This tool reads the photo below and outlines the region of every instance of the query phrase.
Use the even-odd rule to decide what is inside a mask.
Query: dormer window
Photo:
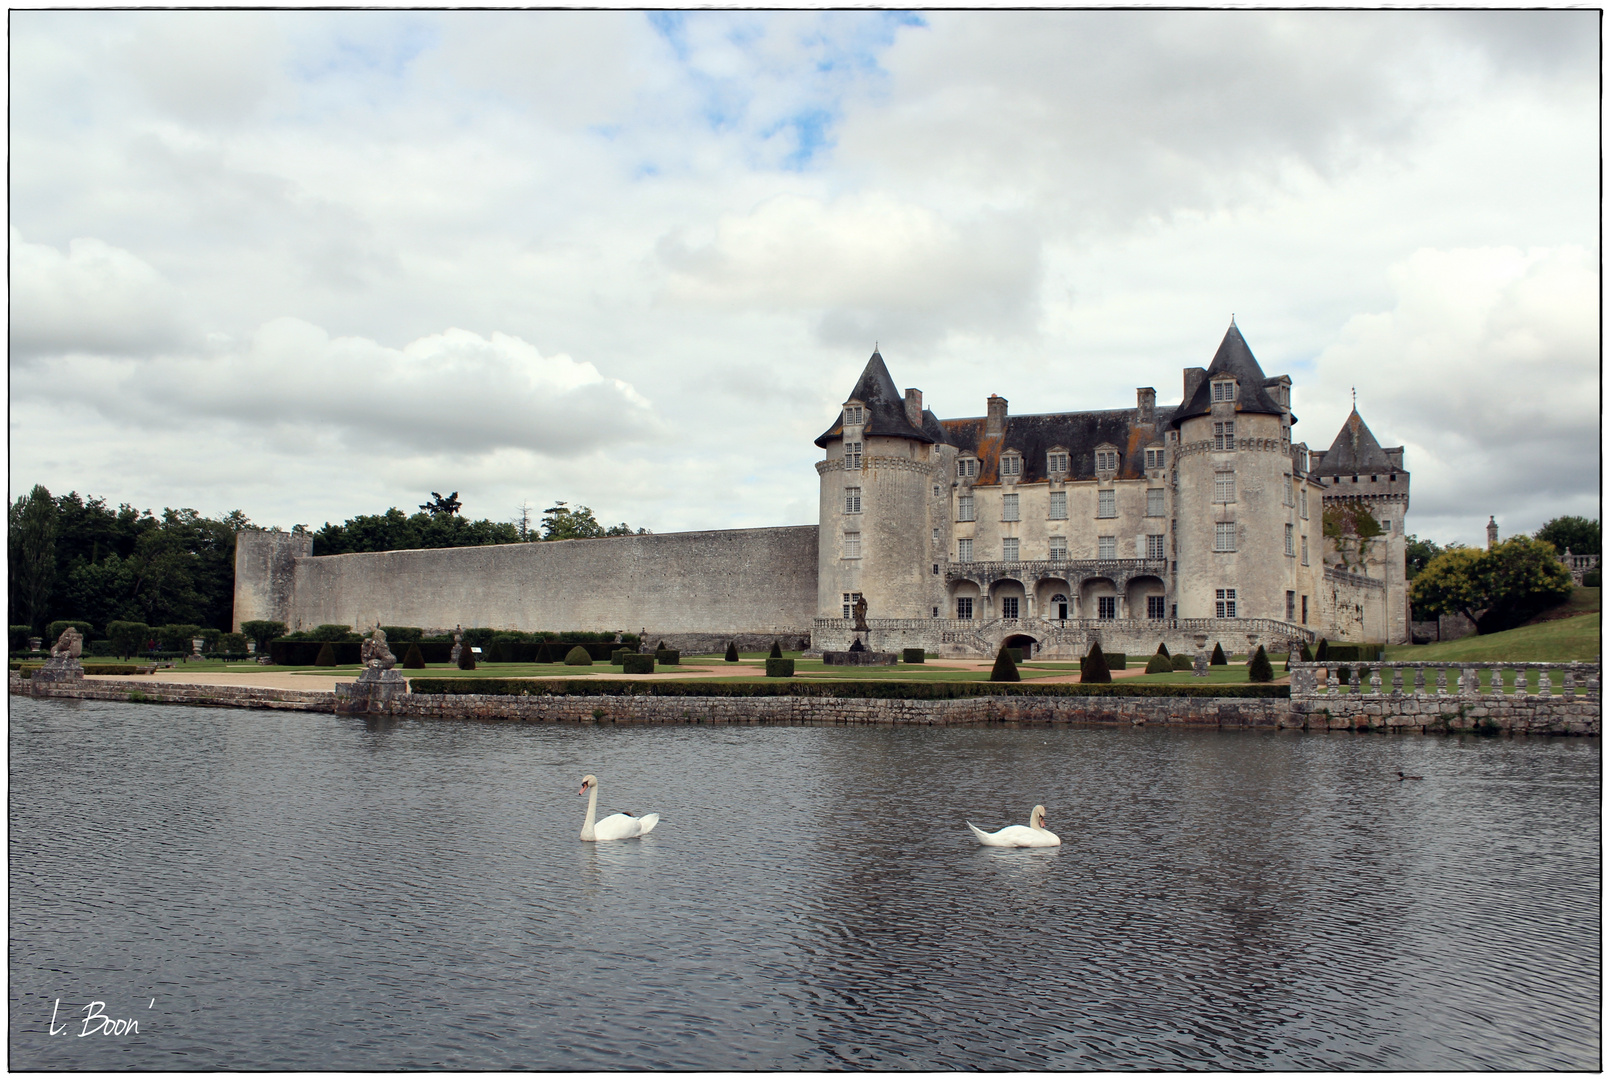
[[[1001,463],[1002,475],[1008,477],[1017,477],[1021,475],[1023,459],[1018,454],[1014,453],[1002,456]]]
[[[845,426],[861,426],[864,422],[864,408],[859,405],[846,405],[844,409],[844,422]]]
[[[1118,454],[1116,449],[1098,449],[1095,453],[1095,468],[1098,473],[1105,472],[1115,472],[1118,467]]]
[[[1145,448],[1145,468],[1149,470],[1163,468],[1165,464],[1165,450],[1161,447]]]
[[[965,457],[958,460],[957,467],[958,471],[957,476],[963,478],[972,478],[978,476],[978,462],[977,458]]]
[[[1047,460],[1047,470],[1050,475],[1057,476],[1065,476],[1069,470],[1069,454],[1065,451],[1057,450],[1049,453]]]
[[[1236,398],[1236,381],[1232,379],[1214,380],[1211,385],[1211,399],[1214,403],[1223,402],[1233,402]]]

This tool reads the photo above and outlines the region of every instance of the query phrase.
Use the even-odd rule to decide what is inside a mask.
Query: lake
[[[361,720],[309,714],[10,698],[10,1066],[14,1069],[684,1069],[1596,1069],[1600,1068],[1601,741],[1195,730],[572,726]],[[600,777],[600,808],[662,815],[644,840],[580,843],[583,774]],[[1022,823],[1040,802],[1063,846],[1036,850],[983,849],[965,827]]]

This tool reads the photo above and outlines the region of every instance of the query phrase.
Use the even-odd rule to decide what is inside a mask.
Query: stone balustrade
[[[1451,696],[1463,697],[1531,695],[1543,698],[1558,696],[1566,700],[1584,699],[1598,702],[1600,693],[1600,664],[1583,662],[1556,663],[1534,662],[1402,662],[1383,661],[1352,663],[1291,663],[1292,697],[1321,697],[1343,694],[1383,696]],[[1340,681],[1345,668],[1348,681]]]

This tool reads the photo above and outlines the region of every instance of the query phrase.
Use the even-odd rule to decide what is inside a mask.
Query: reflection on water
[[[11,699],[11,1067],[92,1069],[509,1069],[1139,1068],[1343,1069],[1598,1068],[1599,1057],[1599,741],[1119,730],[670,729],[402,722],[382,727],[328,716],[20,699]],[[600,811],[659,812],[661,825],[640,842],[579,843],[586,772],[601,777]],[[964,827],[1021,823],[1040,801],[1064,846],[1030,851],[981,848]],[[76,1038],[88,1002],[140,1022],[139,1034]],[[1399,784],[1397,768],[1427,779]]]

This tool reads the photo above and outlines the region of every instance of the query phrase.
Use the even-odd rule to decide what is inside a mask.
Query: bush
[[[76,628],[82,636],[85,642],[89,640],[93,631],[93,625],[87,621],[75,620],[56,620],[48,624],[43,644],[46,649],[51,648],[69,626]]]
[[[1173,670],[1178,671],[1194,671],[1194,658],[1188,655],[1182,654],[1172,658]]]
[[[534,662],[539,663],[553,663],[553,658],[552,651],[548,644],[544,641],[538,648],[534,655]]]
[[[1127,669],[1127,654],[1119,653],[1104,652],[1103,656],[1110,671],[1123,670]]]
[[[127,658],[143,651],[151,637],[151,628],[142,622],[124,621],[114,621],[107,624],[107,634],[117,654]]]
[[[773,677],[790,678],[794,675],[795,661],[791,658],[784,658],[779,656],[767,657],[766,664],[766,676]]]
[[[879,700],[948,700],[987,697],[1093,697],[1254,698],[1282,699],[1290,697],[1289,686],[1276,684],[1202,684],[1160,685],[1129,681],[1097,685],[1058,683],[927,682],[896,680],[739,681],[727,683],[684,679],[659,681],[530,679],[469,679],[449,677],[412,678],[412,692],[423,694],[466,695],[544,695],[598,697],[626,696],[747,698],[785,696]]]
[[[740,658],[734,642],[730,640],[723,659],[727,662],[738,662]]]
[[[775,638],[768,657],[772,659],[780,659],[784,657],[778,640]]]
[[[231,632],[220,635],[217,644],[218,650],[225,653],[243,655],[247,653],[247,639],[244,633]]]
[[[422,670],[426,668],[426,662],[418,642],[411,642],[405,655],[402,665],[405,669]]]
[[[1157,652],[1159,654],[1172,659],[1172,654],[1168,651],[1164,642],[1160,642]]]
[[[336,666],[335,652],[330,642],[324,642],[321,647],[314,662],[314,666],[329,667]]]
[[[1011,654],[1014,650],[1008,648],[1003,645],[997,655],[988,682],[1019,682],[1021,677]]]
[[[655,659],[652,654],[642,654],[630,652],[624,652],[622,658],[623,674],[649,674],[654,671]]]
[[[1227,665],[1227,658],[1219,643],[1215,642],[1214,650],[1210,658],[1210,665]]]
[[[1168,673],[1173,671],[1174,667],[1172,659],[1161,648],[1148,662],[1145,670],[1146,674]]]
[[[661,664],[670,665],[679,665],[680,661],[680,654],[679,650],[670,649],[662,647],[655,652],[654,656],[656,661]]]
[[[1014,664],[1020,664],[1023,660],[1023,650],[1019,647],[1011,647],[1006,649],[1007,652]]]
[[[907,648],[902,650],[901,661],[908,664],[920,664],[925,662],[926,655],[923,649],[919,648]]]
[[[624,657],[632,653],[632,649],[622,646],[611,651],[610,658],[610,664],[619,665],[624,663]]]
[[[1274,677],[1273,670],[1263,646],[1260,644],[1248,664],[1248,681],[1256,683],[1271,682]]]
[[[1376,661],[1382,658],[1385,645],[1378,643],[1353,644],[1349,643],[1336,643],[1328,646],[1327,660],[1331,662],[1347,662]]]
[[[1322,637],[1319,641],[1313,654],[1313,658],[1315,662],[1323,663],[1329,661],[1328,643],[1326,639]]]
[[[590,666],[594,660],[587,650],[580,645],[576,645],[567,654],[564,660],[565,664],[571,666]]]
[[[1081,671],[1080,682],[1092,684],[1112,682],[1111,675],[1105,656],[1100,647],[1099,641],[1094,641],[1087,656],[1081,661]]]
[[[321,624],[309,632],[309,639],[324,642],[337,642],[347,640],[351,637],[359,637],[351,627],[343,624]]]
[[[403,644],[420,641],[424,634],[421,627],[381,626],[381,630],[385,633],[389,643],[396,643]]]
[[[1596,588],[1601,587],[1601,574],[1599,569],[1593,569],[1584,573],[1583,580],[1583,587],[1592,588]]]
[[[241,629],[248,639],[255,642],[260,652],[267,652],[269,641],[286,635],[286,626],[282,622],[267,620],[250,620],[241,623]],[[107,632],[110,636],[110,624]]]
[[[476,658],[472,647],[466,643],[461,649],[457,664],[459,670],[475,670],[477,666]]]
[[[21,652],[28,650],[28,639],[32,634],[32,627],[25,625],[9,625],[9,647],[11,652]]]

